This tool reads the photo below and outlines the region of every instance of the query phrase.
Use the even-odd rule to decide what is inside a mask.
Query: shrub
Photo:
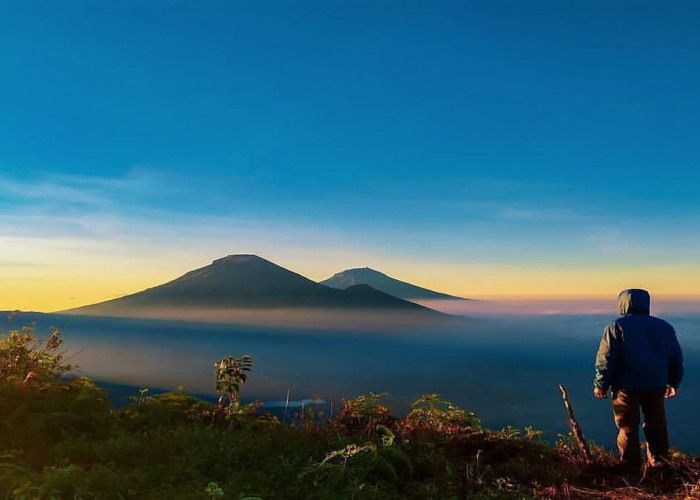
[[[469,412],[442,398],[437,394],[426,394],[417,399],[412,405],[412,410],[403,421],[403,431],[406,436],[418,432],[432,432],[441,434],[446,436],[473,432],[481,430],[481,422],[474,412]]]
[[[63,341],[57,328],[51,327],[49,336],[43,340],[37,339],[34,332],[34,324],[23,327],[19,330],[13,330],[7,335],[0,337],[0,379],[15,382],[31,383],[35,380],[42,382],[53,381],[71,370],[72,366],[64,362],[63,354],[60,350]]]
[[[29,455],[37,457],[48,456],[53,445],[69,439],[76,439],[81,437],[100,438],[108,435],[115,422],[110,404],[103,391],[86,379],[81,378],[70,381],[62,381],[49,384],[24,386],[0,381],[0,413],[3,417],[0,421],[0,444],[5,450],[20,449]]]
[[[338,416],[333,424],[336,429],[344,433],[349,433],[361,431],[368,437],[372,435],[378,425],[386,426],[391,424],[395,419],[389,415],[389,407],[384,404],[382,400],[388,393],[385,392],[377,394],[371,392],[368,394],[362,395],[354,399],[344,400]]]

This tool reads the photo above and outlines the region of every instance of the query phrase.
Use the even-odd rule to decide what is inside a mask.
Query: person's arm
[[[676,395],[678,387],[681,383],[684,371],[683,364],[683,357],[681,348],[674,331],[672,334],[668,370],[668,382],[669,390],[667,390],[666,397],[673,397]]]
[[[616,323],[610,323],[605,329],[600,343],[595,362],[596,374],[594,382],[594,397],[601,399],[607,398],[607,391],[612,382],[616,367],[620,349],[619,328]]]

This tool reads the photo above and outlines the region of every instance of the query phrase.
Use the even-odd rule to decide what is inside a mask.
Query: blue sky
[[[547,1],[418,2],[299,0],[278,2],[13,2],[0,6],[0,100],[0,239],[5,246],[0,262],[7,276],[40,286],[28,267],[47,266],[58,280],[98,273],[101,268],[151,269],[133,282],[95,282],[92,296],[116,294],[173,275],[226,253],[255,252],[319,279],[346,267],[367,265],[464,294],[528,294],[533,274],[543,276],[542,294],[599,293],[632,280],[669,293],[700,295],[700,231],[698,94],[700,36],[696,26],[700,8],[695,2]],[[596,289],[590,273],[616,273]]]

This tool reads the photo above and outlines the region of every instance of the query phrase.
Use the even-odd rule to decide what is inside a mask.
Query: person
[[[664,320],[650,315],[650,295],[645,289],[628,289],[621,292],[618,297],[618,309],[621,317],[606,326],[598,350],[595,363],[594,397],[606,400],[609,387],[611,391],[614,420],[618,429],[617,444],[623,469],[638,470],[641,465],[639,433],[640,407],[644,417],[643,428],[647,443],[647,464],[652,467],[662,465],[668,457],[669,443],[665,409],[665,398],[676,397],[683,374],[683,363],[682,352],[673,327]]]

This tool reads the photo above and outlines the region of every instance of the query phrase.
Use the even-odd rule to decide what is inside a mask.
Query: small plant
[[[139,393],[138,396],[129,396],[129,399],[134,402],[140,404],[146,404],[151,403],[153,399],[149,392],[148,388],[144,387],[144,388],[139,389]]]
[[[477,431],[481,429],[481,422],[474,412],[469,412],[442,398],[437,394],[426,394],[417,399],[412,405],[412,411],[405,417],[406,431],[410,432],[419,429],[435,431],[446,434],[453,434],[463,432]]]
[[[475,456],[474,462],[467,463],[465,467],[465,475],[467,482],[472,483],[477,487],[480,488],[484,485],[486,475],[491,471],[491,467],[487,465],[485,466],[482,465],[483,455],[483,451],[479,449]]]
[[[332,485],[342,490],[347,484],[349,477],[359,475],[361,479],[367,471],[368,462],[361,460],[369,455],[377,457],[377,447],[374,443],[368,442],[363,445],[354,444],[349,444],[340,449],[333,450],[325,454],[324,458],[319,462],[313,463],[305,468],[298,476],[299,479],[303,479],[308,476],[312,478],[315,485],[323,483],[327,485]],[[350,468],[348,466],[351,460],[357,461],[356,467]]]
[[[573,433],[569,432],[565,434],[558,434],[557,439],[554,446],[558,449],[568,451],[576,449],[576,443]]]
[[[544,435],[544,431],[536,429],[532,426],[526,426],[525,429],[525,433],[524,438],[528,440],[535,441],[540,441],[542,436]]]
[[[377,453],[377,446],[373,443],[367,443],[363,445],[350,444],[341,449],[332,451],[326,454],[324,458],[317,466],[322,468],[333,464],[344,468],[347,464],[349,459],[357,455],[365,453]]]
[[[503,439],[512,439],[519,438],[522,432],[521,430],[511,425],[507,425],[507,426],[498,431],[497,436]]]
[[[385,424],[390,420],[389,411],[389,407],[383,404],[382,399],[389,394],[385,392],[377,394],[371,392],[368,394],[357,397],[358,398],[343,401],[343,405],[338,416],[334,422],[336,428],[347,432],[363,430],[366,434],[368,438],[378,424]]]
[[[379,415],[383,415],[388,413],[389,409],[381,400],[389,394],[386,391],[378,394],[371,392],[368,394],[359,396],[357,398],[344,401],[343,409],[347,411],[350,416],[358,418],[366,417],[367,418],[375,417]]]
[[[209,482],[207,486],[204,491],[208,495],[210,499],[224,498],[225,494],[222,488],[215,482]]]
[[[252,369],[253,361],[251,356],[246,355],[241,357],[235,357],[229,356],[213,364],[215,368],[216,391],[219,395],[219,399],[218,404],[220,408],[224,408],[224,398],[228,395],[229,403],[229,408],[234,408],[238,407],[241,390],[241,386],[247,382],[247,373]]]
[[[393,446],[396,438],[395,434],[389,428],[384,425],[377,425],[377,429],[381,436],[381,444],[384,446]]]

